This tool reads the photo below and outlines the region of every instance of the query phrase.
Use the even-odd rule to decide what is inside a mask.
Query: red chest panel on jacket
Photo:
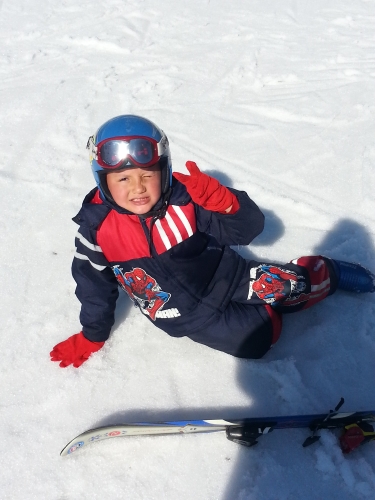
[[[138,216],[121,214],[112,210],[103,222],[98,231],[97,236],[97,241],[103,251],[104,255],[109,262],[119,262],[146,257],[150,257],[149,245],[145,231]],[[152,242],[158,254],[165,252],[177,244],[193,235],[196,231],[196,223],[195,212],[193,204],[189,204],[185,206],[169,206],[165,217],[156,221],[152,229]],[[151,218],[146,220],[146,224],[148,229],[150,228]]]

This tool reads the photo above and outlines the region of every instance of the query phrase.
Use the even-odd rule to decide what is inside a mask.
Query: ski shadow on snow
[[[253,448],[239,447],[233,465],[233,475],[223,495],[221,500],[232,500],[252,497],[257,491],[265,489],[259,498],[266,498],[270,483],[278,484],[283,492],[283,483],[287,484],[292,482],[297,486],[292,498],[302,498],[310,491],[315,491],[316,498],[324,497],[324,484],[319,485],[321,475],[314,467],[310,478],[305,478],[305,469],[297,467],[297,460],[305,461],[309,459],[309,451],[303,448],[298,440],[300,436],[307,437],[308,433],[300,430],[293,437],[293,450],[289,455],[287,450],[290,445],[290,435],[292,431],[275,433],[261,437],[258,445]],[[284,328],[279,341],[262,359],[252,361],[238,360],[237,375],[238,384],[252,403],[247,416],[273,416],[289,414],[312,413],[311,408],[304,408],[301,412],[301,402],[297,401],[300,396],[298,387],[288,395],[288,388],[283,387],[283,378],[290,367],[290,357],[296,356],[290,340],[304,334],[304,325],[310,324],[315,312],[315,308],[320,308],[318,304],[311,309],[284,317]],[[311,254],[322,255],[339,260],[359,263],[375,272],[375,250],[371,237],[365,228],[354,220],[342,219],[328,232],[321,242],[317,244]],[[275,463],[276,469],[265,472],[264,467],[258,468],[258,461],[265,460],[269,464]],[[340,300],[340,295],[349,292],[339,292],[338,294],[328,298],[333,303],[333,314],[335,314],[334,303]],[[338,324],[349,320],[342,317],[337,317]],[[332,396],[333,405],[338,396],[335,392]],[[279,463],[283,464],[284,471],[280,471]],[[256,477],[257,471],[265,477]],[[280,400],[284,403],[280,409]],[[291,469],[289,474],[288,469],[289,462]],[[260,371],[257,375],[257,365]],[[350,309],[346,312],[350,316]],[[296,471],[300,476],[296,477]]]

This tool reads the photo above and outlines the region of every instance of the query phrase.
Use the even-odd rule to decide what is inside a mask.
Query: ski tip
[[[73,444],[70,443],[68,444],[61,450],[60,455],[60,456],[64,456],[69,455],[74,452],[83,447],[85,442],[81,441]]]
[[[60,455],[61,456],[65,456],[69,455],[82,448],[85,444],[85,442],[81,434],[80,436],[78,436],[72,440],[61,450]]]

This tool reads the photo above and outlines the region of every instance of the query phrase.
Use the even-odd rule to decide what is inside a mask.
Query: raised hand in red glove
[[[235,195],[225,187],[220,184],[217,180],[200,171],[195,162],[187,161],[186,166],[191,176],[180,173],[173,173],[174,177],[180,182],[185,185],[188,192],[194,202],[206,209],[214,212],[234,214],[239,208],[239,204]]]
[[[82,332],[81,332],[70,337],[66,340],[56,345],[50,353],[51,361],[60,361],[59,366],[63,368],[69,366],[71,363],[76,368],[82,365],[89,357],[92,353],[101,349],[105,342],[93,342],[85,338]]]

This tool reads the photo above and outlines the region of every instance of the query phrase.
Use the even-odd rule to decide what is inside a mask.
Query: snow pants
[[[337,278],[332,265],[330,259],[320,256],[310,256],[299,258],[285,265],[247,261],[245,271],[233,296],[226,310],[211,324],[201,333],[189,335],[192,340],[240,358],[258,359],[262,357],[279,338],[282,325],[282,314],[296,312],[310,307],[334,293],[337,287]]]

